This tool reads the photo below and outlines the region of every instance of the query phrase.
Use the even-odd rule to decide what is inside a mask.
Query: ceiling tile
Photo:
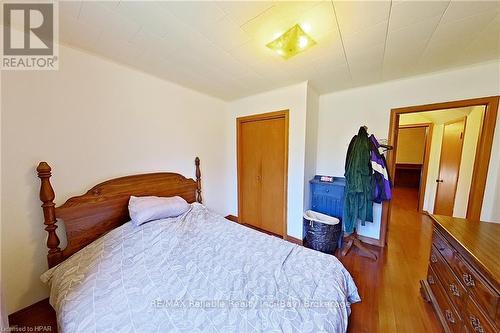
[[[304,58],[313,63],[324,64],[335,66],[345,64],[346,60],[342,45],[340,41],[335,41],[331,43],[323,45],[317,45],[317,50],[310,50],[311,54],[306,56],[304,54]]]
[[[432,17],[401,29],[389,31],[388,33],[384,63],[390,66],[394,62],[406,62],[415,63],[423,52],[429,41],[439,22],[440,17]],[[411,44],[407,42],[411,40]]]
[[[59,4],[59,13],[60,17],[67,18],[77,19],[79,15],[82,3],[82,1],[60,1]]]
[[[305,24],[309,28],[307,32],[313,39],[319,43],[323,38],[327,37],[333,33],[338,34],[338,29],[336,21],[332,4],[329,0],[313,7],[301,14],[298,19],[298,23]]]
[[[208,2],[126,1],[102,2],[62,2],[60,8],[60,38],[61,42],[95,53],[151,74],[224,99],[237,98],[307,80],[321,93],[354,87],[390,79],[401,78],[468,64],[500,59],[500,24],[499,3],[452,1],[447,9],[447,1],[396,1],[368,1],[260,1]],[[308,23],[311,29],[309,33],[318,43],[314,47],[288,60],[283,59],[264,45],[294,25]]]
[[[389,17],[390,1],[333,1],[340,28],[342,34],[352,34],[365,29],[369,28],[382,22],[387,21]]]
[[[464,18],[460,20],[452,21],[447,23],[441,22],[437,28],[432,38],[432,43],[468,43],[486,27],[494,19],[497,14],[495,11],[486,11],[475,15]]]
[[[241,27],[251,38],[259,40],[263,45],[268,43],[286,31],[294,25],[304,23],[299,20],[302,15],[315,6],[323,4],[320,2],[309,1],[288,2],[276,2],[276,4],[261,14],[242,25]]]
[[[348,62],[352,71],[354,68],[365,69],[370,69],[374,67],[381,67],[384,55],[384,44],[382,43],[368,48],[366,48],[361,51],[357,53],[354,53],[348,56]]]
[[[350,73],[347,65],[342,65],[338,66],[332,67],[327,70],[323,71],[309,81],[316,89],[320,93],[326,93],[331,89],[338,90],[347,89],[352,87],[352,82]]]
[[[268,9],[274,6],[275,3],[272,1],[231,1],[217,1],[216,5],[224,11],[234,22],[240,26],[252,19],[256,17],[264,12]]]
[[[386,37],[387,27],[388,21],[383,21],[368,28],[359,31],[355,33],[342,33],[344,44],[348,57],[352,54],[360,53],[365,49],[380,44],[385,43]]]
[[[181,20],[184,24],[196,27],[196,26],[205,27],[216,22],[226,16],[226,14],[222,9],[217,6],[215,1],[166,1],[160,4]]]
[[[500,9],[500,1],[474,1],[452,0],[447,10],[443,17],[443,23],[446,23],[462,19],[467,17],[486,12],[498,12]]]
[[[478,34],[474,40],[465,50],[464,55],[469,59],[477,61],[488,61],[498,59],[500,59],[500,15],[497,15],[493,21],[482,31]]]
[[[389,31],[396,30],[436,17],[440,18],[448,6],[450,0],[445,1],[402,1],[394,2],[391,9]]]
[[[143,29],[161,36],[168,34],[170,30],[182,25],[182,23],[172,14],[160,6],[161,3],[155,2],[127,1],[120,1],[116,9],[117,12],[125,16],[129,19],[141,25]]]
[[[79,21],[90,26],[93,26],[97,28],[102,29],[107,26],[107,17],[114,14],[108,7],[104,5],[100,2],[89,2],[83,1],[78,18]]]
[[[228,53],[241,63],[248,64],[248,65],[259,64],[265,62],[273,63],[278,69],[283,60],[281,57],[273,52],[258,40],[252,39],[246,43],[235,48],[229,51]]]
[[[101,38],[112,41],[116,39],[129,40],[141,30],[144,30],[140,24],[126,17],[115,11],[111,11],[106,18],[107,23],[102,31]]]
[[[239,26],[228,17],[225,17],[203,28],[202,32],[205,36],[208,39],[215,43],[219,47],[224,50],[228,51],[234,48],[246,43],[251,39],[249,35],[244,32]]]
[[[94,42],[98,40],[101,34],[102,30],[94,26],[85,24],[78,20],[70,17],[60,17],[59,28],[59,38],[61,42],[76,46],[80,48],[89,49],[89,47],[95,47]]]
[[[144,29],[142,29],[130,38],[129,37],[128,42],[136,48],[145,52],[154,52],[162,59],[166,59],[168,55],[172,53],[177,50],[177,46],[169,41],[168,36],[163,38]]]

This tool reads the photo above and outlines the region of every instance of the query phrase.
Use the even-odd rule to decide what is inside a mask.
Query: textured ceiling
[[[120,1],[95,2],[79,1],[75,2],[60,2],[60,40],[64,43],[95,53],[196,90],[218,97],[229,100],[303,81],[309,80],[319,93],[323,93],[472,64],[500,58],[500,1],[324,1],[316,2],[248,1],[228,2],[216,1],[194,2],[142,2]],[[277,35],[298,23],[308,23],[311,28],[310,34],[319,44],[289,60],[284,60],[264,46]]]

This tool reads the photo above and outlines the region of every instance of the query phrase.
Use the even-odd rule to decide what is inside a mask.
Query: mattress
[[[356,286],[349,273],[335,257],[302,247],[229,221],[200,204],[194,203],[187,213],[179,217],[153,221],[136,228],[129,222],[113,230],[84,248],[63,262],[44,273],[40,278],[50,286],[50,302],[56,311],[60,332],[346,332],[351,304],[360,301]]]

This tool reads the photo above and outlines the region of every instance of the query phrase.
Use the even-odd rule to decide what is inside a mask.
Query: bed
[[[196,158],[196,181],[175,173],[155,173],[129,176],[110,180],[93,187],[83,195],[71,198],[58,208],[54,203],[55,194],[50,182],[51,167],[42,161],[37,169],[41,184],[40,197],[44,214],[45,229],[48,233],[47,241],[49,270],[40,277],[50,286],[50,304],[56,309],[59,331],[64,332],[323,332],[346,332],[351,304],[360,301],[356,287],[349,273],[335,257],[305,248],[227,220],[202,205],[200,161]],[[129,222],[127,203],[130,196],[181,196],[192,205],[182,216],[149,222],[138,227]],[[65,222],[67,246],[61,250],[56,232],[58,219]]]

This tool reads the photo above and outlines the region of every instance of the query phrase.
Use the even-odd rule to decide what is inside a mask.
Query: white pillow
[[[184,199],[178,196],[172,197],[165,197],[147,196],[139,197],[131,196],[128,203],[129,214],[133,224],[137,226],[149,221],[178,216],[186,212],[190,206]]]

